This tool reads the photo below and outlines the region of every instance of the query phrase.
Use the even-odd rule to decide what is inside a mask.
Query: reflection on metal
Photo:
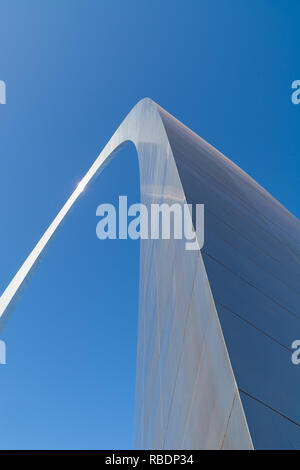
[[[286,368],[290,366],[286,351],[290,332],[299,327],[299,319],[293,309],[300,298],[297,291],[299,272],[296,257],[299,252],[299,225],[296,219],[246,174],[225,157],[149,99],[144,99],[135,106],[120,126],[52,223],[0,298],[0,318],[3,325],[19,293],[37,265],[49,241],[81,193],[126,142],[133,141],[137,151],[140,171],[141,202],[145,204],[166,202],[205,203],[205,243],[203,251],[185,251],[185,240],[141,240],[138,344],[135,427],[135,440],[137,448],[252,449],[252,437],[258,447],[271,446],[276,440],[272,424],[280,426],[279,417],[284,423],[288,438],[282,437],[282,446],[299,441],[299,428],[290,422],[293,417],[296,422],[294,402],[289,406],[284,396],[278,365],[271,362],[275,349],[280,365],[286,358]],[[246,412],[246,420],[241,398]]]

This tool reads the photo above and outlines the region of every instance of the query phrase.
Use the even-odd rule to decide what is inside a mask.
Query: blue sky
[[[7,88],[7,105],[0,105],[0,214],[0,292],[4,289],[42,234],[124,117],[139,99],[149,96],[243,168],[298,217],[300,213],[299,191],[300,107],[291,103],[291,82],[300,78],[299,46],[300,42],[299,15],[300,3],[296,0],[101,0],[2,1],[0,5],[0,80],[5,80]],[[128,194],[129,204],[139,200],[138,166],[134,149],[130,146],[120,153],[79,202],[59,233],[0,336],[7,343],[7,365],[0,365],[0,448],[116,448],[132,448],[133,438],[139,244],[133,241],[101,241],[96,238],[96,207],[103,202],[115,203],[119,195]]]

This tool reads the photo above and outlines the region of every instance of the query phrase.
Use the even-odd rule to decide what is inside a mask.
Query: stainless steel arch
[[[186,251],[184,240],[141,240],[138,349],[137,358],[136,413],[135,436],[136,446],[140,448],[170,448],[253,449],[252,442],[221,328],[213,297],[200,251]],[[137,104],[127,116],[37,244],[0,298],[0,317],[2,326],[18,295],[28,280],[52,237],[82,192],[127,141],[132,141],[137,149],[140,172],[141,202],[147,204],[154,202],[186,202],[187,176],[198,163],[187,157],[187,168],[181,161],[180,143],[189,135],[191,146],[196,137],[150,99],[144,99]],[[206,148],[213,160],[215,151],[198,137],[198,145]],[[188,201],[203,202],[192,197]],[[216,158],[215,164],[220,166]]]

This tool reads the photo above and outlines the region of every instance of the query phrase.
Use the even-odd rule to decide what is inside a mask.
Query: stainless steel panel
[[[300,420],[298,401],[300,389],[300,377],[298,369],[291,362],[291,342],[300,337],[300,293],[299,289],[300,273],[299,255],[300,251],[300,225],[298,220],[251,178],[229,160],[164,111],[162,115],[188,203],[205,203],[205,243],[202,254],[238,386],[244,392],[242,396],[254,446],[258,448],[300,448],[299,436]],[[228,435],[224,442],[224,448],[232,442]],[[288,439],[283,435],[288,428]]]

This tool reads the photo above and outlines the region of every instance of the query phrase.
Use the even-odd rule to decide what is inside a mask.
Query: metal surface
[[[300,369],[291,362],[291,342],[300,337],[300,293],[299,289],[300,273],[299,255],[300,251],[300,222],[250,177],[223,155],[164,111],[162,116],[174,156],[187,201],[191,203],[200,201],[205,203],[205,242],[202,252],[203,259],[243,404],[253,443],[255,448],[284,449],[300,448]]]
[[[34,270],[53,235],[81,193],[126,142],[131,141],[135,144],[138,156],[140,172],[141,202],[147,205],[153,202],[205,203],[205,243],[203,251],[185,251],[185,240],[141,240],[138,344],[137,365],[135,442],[138,448],[252,449],[252,441],[231,364],[237,377],[255,446],[267,447],[279,442],[267,420],[259,419],[261,407],[268,410],[275,422],[278,414],[290,432],[288,438],[280,440],[283,447],[294,446],[299,436],[299,426],[281,415],[298,419],[296,404],[285,399],[285,385],[279,381],[277,365],[270,360],[272,351],[264,341],[273,337],[272,348],[276,349],[282,367],[291,365],[277,342],[287,345],[293,332],[293,340],[300,322],[294,311],[299,299],[297,288],[299,277],[299,267],[297,263],[299,222],[246,174],[235,165],[149,99],[144,99],[135,106],[120,126],[0,298],[0,317],[3,325],[18,295]],[[297,369],[294,365],[290,377],[297,381],[295,397],[299,386],[299,378],[296,380]],[[218,310],[231,360],[228,354],[215,306]]]

